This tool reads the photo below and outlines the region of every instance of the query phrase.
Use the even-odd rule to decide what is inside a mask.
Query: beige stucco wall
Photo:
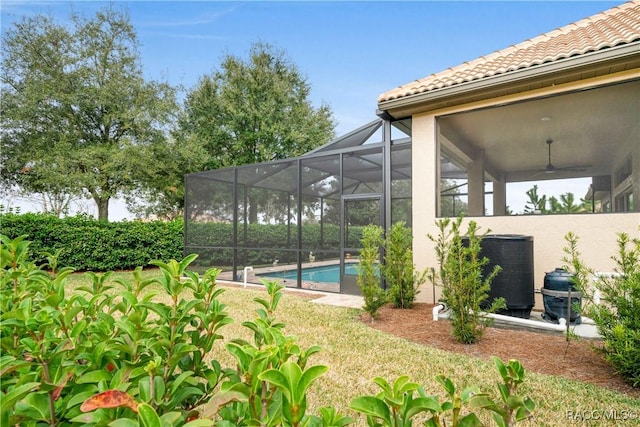
[[[611,258],[617,251],[617,233],[625,232],[634,237],[640,238],[640,213],[620,213],[614,214],[537,215],[469,218],[465,221],[474,220],[481,226],[481,231],[491,230],[492,234],[519,234],[533,237],[535,289],[542,288],[545,273],[565,264],[562,260],[566,243],[564,237],[570,230],[579,236],[578,248],[586,265],[599,271],[613,271],[614,263]],[[414,216],[414,261],[419,269],[437,266],[433,244],[426,236],[427,232],[436,236],[438,231],[435,225],[435,218],[422,218],[417,222]],[[418,295],[418,301],[432,302],[433,289],[431,284],[426,284]],[[536,293],[536,309],[542,309],[542,298]],[[436,289],[436,300],[439,295],[439,289]]]

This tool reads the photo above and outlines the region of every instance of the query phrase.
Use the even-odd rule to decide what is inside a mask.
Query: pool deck
[[[344,307],[355,308],[359,309],[363,307],[364,303],[363,297],[354,295],[338,294],[330,294],[316,299],[312,300],[313,303]]]
[[[282,272],[295,271],[298,267],[294,264],[281,264],[274,262],[273,266],[251,267],[247,272],[246,284],[259,284],[262,275],[269,274],[276,274]],[[302,290],[308,290],[333,293],[337,293],[340,289],[340,285],[339,281],[331,282],[327,282],[304,280],[302,282]],[[306,269],[330,266],[339,266],[339,260],[333,259],[302,263],[302,269]],[[278,280],[289,289],[301,290],[296,285],[297,279],[290,279],[274,277],[262,277],[264,278]],[[232,278],[231,271],[221,273],[218,277],[223,280],[230,281]],[[358,263],[357,258],[345,260],[348,263]],[[242,281],[244,270],[240,270],[240,277]],[[293,283],[295,286],[288,286]]]

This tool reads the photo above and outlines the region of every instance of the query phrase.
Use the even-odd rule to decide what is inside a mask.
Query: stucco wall
[[[570,230],[579,236],[578,248],[586,265],[599,271],[613,271],[614,264],[610,257],[616,254],[617,246],[617,233],[625,232],[634,237],[640,237],[640,213],[620,213],[614,214],[539,215],[496,217],[480,217],[466,219],[476,221],[483,231],[489,229],[492,234],[519,234],[533,237],[535,288],[542,288],[545,273],[563,265],[564,249],[566,245],[565,236]],[[426,236],[428,232],[436,236],[438,231],[435,225],[435,218],[427,219],[414,222],[414,261],[419,269],[436,266],[435,251],[432,243]],[[426,284],[418,296],[419,301],[432,302],[433,289],[431,284]],[[536,309],[543,309],[541,296],[536,294]],[[436,300],[439,295],[439,289],[436,289]]]

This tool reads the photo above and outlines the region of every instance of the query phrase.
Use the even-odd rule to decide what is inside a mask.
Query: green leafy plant
[[[417,271],[413,262],[412,242],[413,238],[411,229],[407,227],[405,223],[402,221],[394,224],[389,231],[384,243],[385,251],[384,263],[382,267],[382,271],[388,287],[389,298],[396,308],[410,308],[415,301],[419,286],[424,283],[426,279],[426,275]]]
[[[294,338],[283,333],[284,324],[276,321],[275,311],[282,296],[283,286],[276,281],[263,280],[268,298],[254,298],[260,307],[256,311],[258,317],[251,321],[242,322],[244,326],[253,332],[253,342],[241,339],[234,339],[226,344],[226,348],[235,357],[237,364],[236,369],[230,372],[227,378],[213,398],[213,404],[207,406],[205,413],[222,419],[219,425],[229,426],[248,425],[260,425],[271,426],[286,425],[297,426],[308,422],[312,419],[306,414],[306,393],[310,385],[329,368],[323,365],[307,366],[309,357],[320,351],[320,347],[312,346],[304,350],[297,345]]]
[[[502,270],[498,265],[484,278],[483,273],[483,268],[490,260],[480,257],[482,238],[488,233],[479,234],[479,229],[476,221],[469,221],[466,233],[462,233],[461,229],[463,217],[461,216],[456,219],[445,218],[436,222],[439,232],[437,236],[428,235],[429,239],[435,243],[435,250],[439,266],[437,270],[433,270],[430,278],[434,284],[442,287],[442,300],[449,309],[452,326],[452,335],[457,341],[468,344],[477,341],[482,337],[485,327],[491,324],[491,320],[484,313],[493,313],[506,306],[503,298],[496,298],[489,307],[483,307],[485,302],[488,298],[492,279]]]
[[[319,409],[321,416],[310,416],[310,425],[320,427],[343,427],[350,424],[354,423],[355,421],[353,418],[339,414],[336,412],[335,408],[331,407],[323,407]]]
[[[483,402],[485,408],[490,409],[493,413],[493,418],[500,427],[510,426],[517,422],[523,421],[532,418],[535,405],[532,399],[518,395],[517,391],[519,387],[524,381],[525,375],[525,371],[521,363],[516,360],[510,360],[506,365],[502,360],[497,357],[493,356],[492,359],[501,376],[503,382],[498,384],[498,388],[500,393],[501,403],[495,403],[492,401]]]
[[[387,292],[381,286],[381,280],[379,266],[379,258],[381,247],[383,243],[383,231],[382,227],[375,225],[369,225],[363,228],[359,258],[357,282],[361,290],[364,301],[363,310],[370,315],[372,321],[377,317],[379,310],[388,300]]]
[[[570,232],[564,237],[568,245],[563,249],[566,255],[563,259],[567,264],[565,268],[572,274],[574,284],[583,294],[585,302],[582,312],[593,319],[605,344],[603,350],[606,359],[625,380],[634,387],[640,386],[640,239],[632,239],[625,233],[618,234],[618,252],[612,258],[616,265],[614,275],[597,275],[593,269],[586,266],[580,257],[578,249],[578,236]],[[595,303],[595,290],[591,283],[592,278],[598,279],[595,283],[601,303]]]
[[[2,394],[0,415],[1,425],[44,423],[52,425],[79,422],[89,425],[104,424],[123,418],[135,418],[135,411],[129,407],[98,407],[90,412],[81,411],[83,402],[107,390],[117,390],[128,395],[133,401],[149,405],[161,419],[170,418],[174,424],[182,424],[196,413],[197,408],[209,399],[226,374],[217,361],[205,362],[205,355],[209,354],[215,341],[222,337],[217,331],[231,321],[217,297],[222,291],[215,282],[219,270],[211,269],[202,276],[185,270],[194,257],[188,257],[181,261],[156,262],[162,272],[161,285],[171,298],[171,304],[154,301],[155,292],[142,294],[142,290],[152,283],[141,279],[139,269],[133,272],[134,281],[110,281],[111,273],[88,273],[90,285],[78,287],[72,294],[67,292],[65,283],[72,270],[64,267],[49,271],[42,270],[30,261],[29,244],[22,236],[12,240],[1,235],[2,269],[0,273],[0,344],[2,348],[0,390]],[[49,255],[48,266],[58,265],[54,255]],[[194,295],[186,300],[181,293],[187,290]]]
[[[442,403],[437,395],[428,396],[418,384],[410,382],[407,376],[398,377],[392,385],[380,376],[373,381],[383,390],[375,396],[361,396],[352,400],[350,408],[367,416],[368,426],[411,427],[417,416],[427,414],[421,417],[426,419],[423,425],[431,427],[449,426],[456,427],[484,426],[482,422],[474,410],[485,410],[491,413],[498,426],[511,426],[518,422],[531,418],[535,407],[534,401],[516,394],[518,387],[524,380],[525,372],[521,364],[513,359],[506,364],[494,356],[494,362],[504,382],[498,384],[501,401],[496,403],[487,393],[481,393],[477,387],[469,387],[459,392],[451,379],[441,375],[435,378],[446,392],[447,397]]]
[[[303,371],[297,363],[287,361],[277,369],[270,369],[264,372],[259,375],[260,379],[276,386],[281,393],[282,397],[282,407],[285,420],[292,426],[297,427],[304,418],[307,406],[307,400],[306,396],[307,390],[313,382],[328,370],[328,366],[320,365],[311,366]]]
[[[436,396],[426,396],[417,383],[410,382],[408,376],[399,376],[393,384],[381,377],[377,377],[373,381],[383,390],[375,396],[361,396],[352,400],[350,408],[367,416],[367,422],[369,426],[395,426],[400,427],[411,426],[413,417],[423,412],[436,412],[440,409]],[[414,396],[417,391],[419,396]]]
[[[358,268],[358,284],[362,292],[365,303],[363,309],[370,315],[373,322],[380,308],[389,301],[393,303],[396,308],[410,308],[415,301],[419,286],[425,282],[426,274],[417,271],[413,262],[412,241],[412,231],[402,222],[398,222],[391,227],[386,238],[384,238],[384,231],[381,227],[374,225],[366,226],[362,232],[360,255],[360,262]],[[386,291],[380,287],[380,274],[384,279],[387,287]],[[384,248],[384,262],[379,264],[380,250]]]
[[[143,279],[141,267],[134,270],[132,280],[112,280],[113,273],[87,273],[88,284],[79,286],[71,293],[66,292],[65,283],[72,269],[59,267],[55,254],[48,254],[48,267],[56,266],[56,270],[45,271],[30,261],[29,242],[23,237],[12,239],[0,235],[2,257],[0,275],[0,343],[2,350],[0,361],[0,421],[2,425],[69,424],[129,426],[199,426],[220,425],[346,425],[351,420],[328,408],[318,418],[307,413],[307,390],[328,368],[323,365],[308,365],[309,358],[321,349],[317,346],[301,349],[293,336],[286,336],[275,314],[284,288],[275,281],[264,281],[267,298],[255,297],[257,318],[242,324],[253,332],[253,342],[240,339],[230,340],[225,347],[237,361],[236,369],[223,368],[218,360],[209,360],[215,344],[221,338],[220,329],[232,321],[218,296],[224,291],[215,285],[220,269],[211,268],[201,275],[188,269],[197,255],[189,255],[181,260],[153,261],[162,274],[158,279]]]

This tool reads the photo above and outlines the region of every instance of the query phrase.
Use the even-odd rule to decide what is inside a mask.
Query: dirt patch
[[[516,359],[520,361],[527,371],[555,375],[604,387],[635,397],[640,397],[640,389],[634,389],[623,380],[604,359],[598,348],[602,348],[602,340],[572,340],[568,342],[564,336],[543,333],[488,327],[479,343],[468,345],[455,342],[451,336],[449,321],[432,321],[432,304],[417,303],[412,309],[396,309],[390,306],[383,307],[378,318],[374,323],[370,323],[368,315],[363,314],[361,319],[376,329],[422,344],[483,359],[490,359],[494,354],[503,360]]]

